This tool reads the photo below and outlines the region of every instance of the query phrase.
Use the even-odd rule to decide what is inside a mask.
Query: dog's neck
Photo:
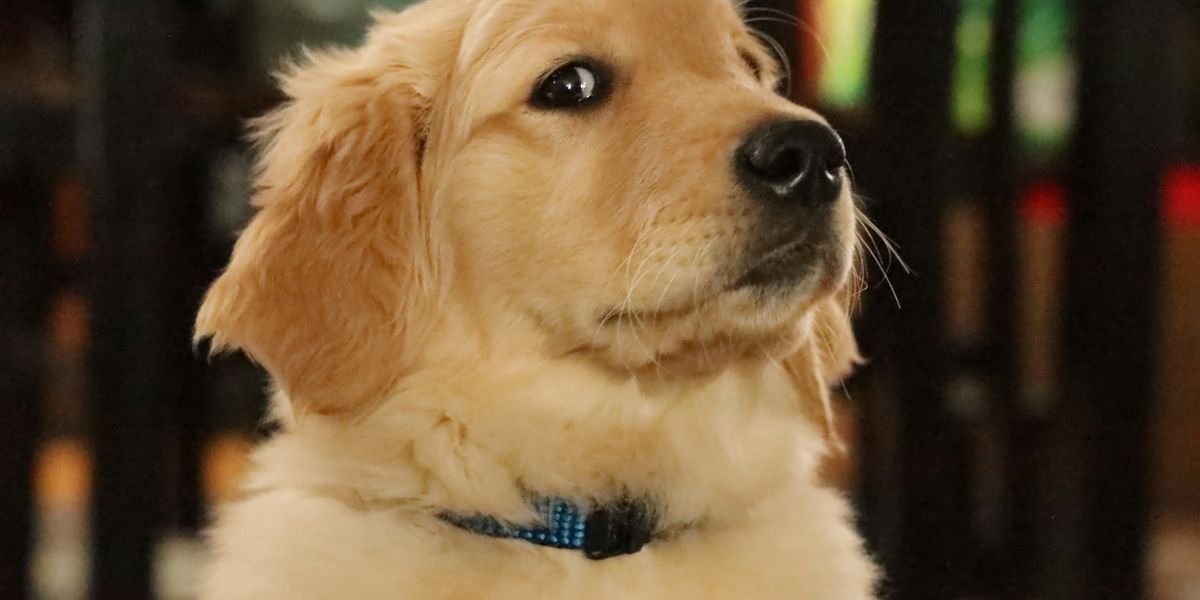
[[[753,509],[754,502],[801,478],[808,480],[825,445],[819,432],[801,416],[795,391],[782,367],[765,360],[735,365],[709,377],[651,382],[634,377],[616,377],[590,364],[584,356],[548,362],[457,363],[424,370],[407,378],[394,395],[359,417],[309,415],[297,417],[265,452],[289,456],[295,469],[276,469],[252,482],[252,487],[313,486],[344,492],[367,501],[410,503],[442,510],[482,513],[518,521],[529,517],[528,491],[585,502],[625,492],[647,495],[661,503],[663,525],[704,521]]]

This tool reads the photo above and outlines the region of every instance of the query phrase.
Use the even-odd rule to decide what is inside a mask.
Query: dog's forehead
[[[691,57],[720,46],[714,42],[745,34],[745,29],[733,0],[500,0],[495,2],[483,2],[465,32],[464,44],[482,55],[502,40],[518,41],[532,37],[549,37],[580,44],[597,43],[643,55],[652,50],[661,57],[663,51]]]
[[[717,30],[729,30],[738,20],[734,3],[730,0],[551,0],[542,5],[548,9],[547,18],[554,19],[582,18],[587,19],[607,19],[622,26],[624,31],[635,32],[646,37],[661,38],[694,33],[690,28],[701,28],[704,32],[713,33]]]

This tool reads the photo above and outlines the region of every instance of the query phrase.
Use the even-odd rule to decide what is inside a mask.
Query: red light
[[[1035,181],[1025,192],[1020,204],[1022,218],[1028,222],[1046,226],[1059,227],[1063,226],[1067,220],[1068,210],[1065,190],[1061,184],[1052,180]]]
[[[1187,228],[1200,229],[1200,165],[1180,165],[1167,171],[1163,184],[1164,214],[1168,226],[1175,228]]]

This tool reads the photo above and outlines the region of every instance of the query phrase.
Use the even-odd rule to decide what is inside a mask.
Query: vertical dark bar
[[[31,171],[28,164],[0,165],[0,358],[0,463],[0,583],[0,595],[15,599],[32,597],[29,574],[33,528],[32,470],[40,422],[39,418],[47,279],[49,248],[47,242],[49,196],[47,188]],[[0,107],[0,126],[6,118],[29,118],[25,115],[6,114]],[[0,137],[10,132],[0,130]]]
[[[1017,315],[1019,310],[1017,292],[1019,256],[1017,245],[1018,161],[1016,138],[1014,87],[1017,63],[1017,41],[1021,12],[1021,0],[995,0],[993,17],[989,91],[992,119],[987,139],[987,202],[988,258],[985,270],[987,277],[988,353],[986,362],[990,387],[997,401],[1006,434],[1005,497],[1002,503],[1005,514],[1004,538],[987,566],[986,579],[997,588],[995,596],[1005,598],[1029,598],[1039,554],[1036,535],[1037,495],[1036,459],[1041,426],[1025,409],[1018,383]]]
[[[876,370],[885,380],[886,405],[866,406],[866,428],[894,427],[894,448],[880,448],[878,439],[867,438],[864,460],[896,463],[868,465],[868,472],[894,474],[886,480],[867,481],[863,487],[869,527],[892,519],[892,530],[872,537],[889,573],[891,598],[949,598],[959,591],[970,569],[963,565],[966,505],[962,436],[944,404],[945,362],[941,241],[951,73],[959,2],[952,0],[881,0],[878,5],[876,34],[871,75],[871,119],[877,125],[863,174],[866,195],[873,200],[871,212],[884,231],[894,238],[914,274],[891,273],[897,299],[875,299],[870,351]],[[879,498],[890,494],[897,515],[882,514]]]
[[[1016,289],[1018,261],[1017,242],[1018,159],[1015,148],[1014,85],[1016,65],[1016,37],[1019,21],[1019,0],[996,0],[994,7],[990,82],[991,126],[987,138],[987,186],[990,193],[987,199],[988,259],[986,266],[988,291],[987,307],[989,323],[988,361],[991,383],[998,397],[1011,408],[1015,408],[1017,395],[1016,376],[1017,372],[1016,327],[1017,304]]]
[[[161,132],[165,107],[164,88],[167,52],[159,10],[166,4],[155,0],[86,0],[78,12],[80,71],[83,92],[80,123],[81,158],[88,178],[95,262],[91,276],[90,409],[95,468],[92,514],[92,598],[151,598],[151,561],[155,535],[161,520],[163,444],[159,431],[164,418],[164,399],[178,383],[171,379],[164,351],[170,344],[164,325],[162,282],[169,278],[172,268],[162,250],[170,235],[165,225],[171,200],[164,192]]]
[[[1074,597],[1143,598],[1150,479],[1148,475],[1149,421],[1154,403],[1153,380],[1159,277],[1160,216],[1159,197],[1169,117],[1168,26],[1170,14],[1168,0],[1094,0],[1077,3],[1080,61],[1079,118],[1074,150],[1063,321],[1064,400],[1070,413],[1080,419],[1082,451],[1082,528],[1075,548],[1077,572],[1084,577]]]
[[[204,519],[204,497],[201,473],[201,466],[206,430],[205,426],[206,388],[202,370],[203,360],[193,351],[190,338],[196,310],[212,275],[203,260],[204,241],[201,226],[206,202],[211,191],[206,179],[209,155],[199,151],[210,149],[206,139],[198,132],[190,138],[200,148],[178,152],[181,164],[175,167],[179,177],[172,199],[172,207],[164,225],[169,227],[171,240],[163,250],[174,269],[165,284],[165,297],[169,299],[163,315],[168,337],[165,358],[170,361],[169,372],[173,373],[178,384],[163,401],[170,400],[169,431],[171,436],[174,495],[172,523],[181,533],[198,534]]]

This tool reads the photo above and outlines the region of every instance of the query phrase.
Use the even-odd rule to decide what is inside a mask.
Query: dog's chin
[[[597,335],[580,349],[610,369],[639,375],[648,374],[661,377],[702,375],[718,371],[738,362],[781,358],[794,351],[802,336],[800,327],[805,313],[843,284],[848,273],[840,257],[827,257],[815,262],[811,253],[784,249],[742,269],[736,277],[725,277],[715,293],[694,304],[656,311],[633,311],[607,312]]]

